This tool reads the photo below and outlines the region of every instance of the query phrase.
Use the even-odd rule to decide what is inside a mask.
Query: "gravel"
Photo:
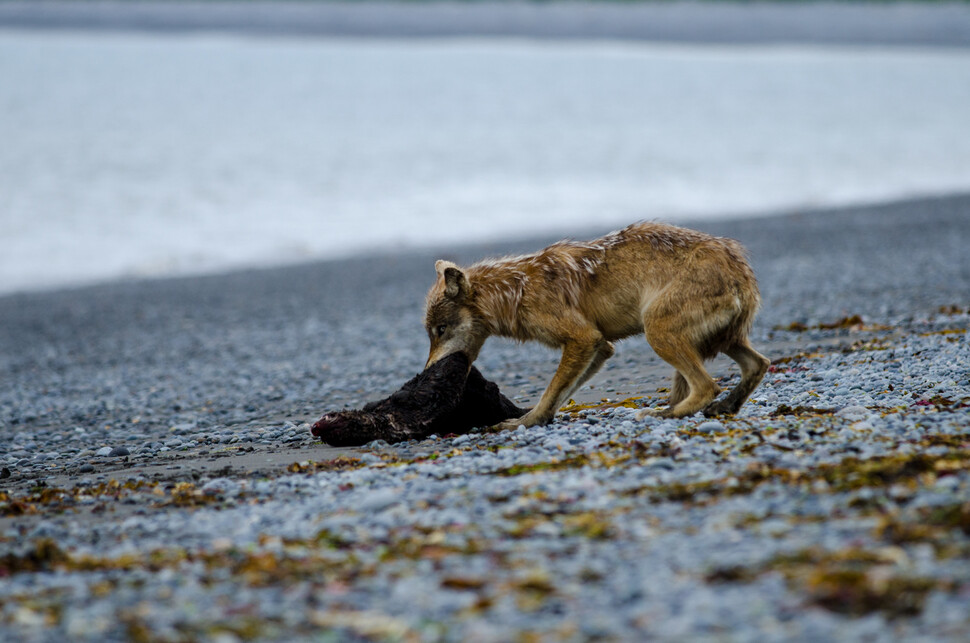
[[[0,463],[11,472],[0,501],[0,636],[5,640],[384,640],[505,641],[534,635],[542,639],[961,640],[970,625],[970,299],[970,268],[964,248],[970,226],[970,197],[950,198],[696,226],[743,240],[750,250],[766,302],[753,336],[775,359],[765,380],[736,418],[636,419],[637,406],[661,404],[668,375],[641,340],[626,341],[585,398],[588,407],[559,414],[552,425],[337,451],[315,444],[306,425],[325,411],[383,397],[420,368],[426,351],[420,311],[436,253],[395,255],[189,279],[149,281],[0,298],[0,432]],[[535,346],[491,341],[478,365],[509,394],[533,398],[554,369],[556,355]],[[537,242],[452,250],[444,255],[459,261],[538,246]],[[186,472],[194,461],[209,466],[193,477]],[[737,380],[726,367],[723,386]]]

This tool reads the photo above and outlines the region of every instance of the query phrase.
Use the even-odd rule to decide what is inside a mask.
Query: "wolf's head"
[[[425,325],[430,339],[430,352],[425,368],[430,366],[442,358],[453,353],[462,352],[468,356],[470,362],[475,360],[486,338],[488,333],[475,304],[475,295],[474,290],[465,273],[455,264],[444,260],[438,260],[435,265],[437,277],[427,296]]]

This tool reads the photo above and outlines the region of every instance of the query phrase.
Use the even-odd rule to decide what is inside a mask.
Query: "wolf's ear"
[[[436,271],[445,280],[445,294],[448,298],[453,299],[464,298],[468,293],[470,289],[469,283],[465,274],[457,265],[451,262],[443,260],[438,260],[435,265]]]

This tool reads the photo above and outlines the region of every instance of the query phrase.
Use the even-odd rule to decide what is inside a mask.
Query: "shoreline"
[[[0,431],[11,435],[31,428],[83,427],[93,439],[110,440],[125,429],[146,437],[174,426],[220,427],[312,422],[326,411],[354,407],[392,392],[419,369],[426,356],[422,303],[438,257],[466,264],[485,257],[531,252],[563,236],[425,249],[207,275],[119,281],[83,287],[0,296],[0,366],[11,385],[0,394]],[[773,359],[856,338],[857,333],[810,330],[790,337],[777,328],[819,326],[857,315],[867,324],[890,324],[930,318],[945,308],[970,309],[970,263],[963,248],[970,237],[970,194],[747,219],[709,220],[689,227],[742,241],[759,279],[763,302],[751,336]],[[489,341],[477,363],[485,375],[521,404],[533,401],[556,366],[557,354],[543,347],[496,338]],[[664,387],[668,369],[638,337],[618,343],[616,356],[576,399],[585,403]],[[713,369],[726,376],[734,366],[722,357]],[[575,239],[593,238],[610,230],[568,235]]]
[[[124,286],[135,287],[159,282],[219,279],[248,274],[270,273],[339,264],[347,262],[388,261],[397,258],[422,257],[444,253],[476,260],[485,256],[529,252],[565,238],[580,240],[600,236],[622,226],[599,226],[589,225],[546,234],[530,234],[519,237],[503,236],[484,242],[465,240],[454,243],[445,248],[438,244],[368,249],[346,256],[297,259],[292,262],[222,268],[209,271],[143,276],[123,276],[114,278],[25,288],[6,292],[0,291],[0,304],[6,298],[29,297]],[[824,225],[832,225],[835,218],[873,211],[890,213],[936,205],[962,207],[964,202],[970,201],[970,192],[959,191],[949,193],[889,198],[831,207],[794,207],[779,211],[766,211],[727,217],[656,217],[655,220],[689,228],[696,228],[713,234],[730,236],[730,228],[737,226],[745,230],[752,230],[762,221],[819,217]]]
[[[970,8],[964,3],[924,3],[848,4],[831,2],[803,3],[742,3],[675,2],[639,3],[437,2],[415,3],[377,1],[360,3],[338,2],[217,2],[44,2],[0,2],[0,28],[130,30],[171,32],[216,31],[269,35],[438,38],[443,37],[516,37],[564,39],[650,40],[669,42],[739,44],[791,43],[947,46],[970,47]]]
[[[504,641],[531,634],[554,640],[729,638],[960,640],[970,625],[970,537],[965,530],[970,483],[970,259],[970,195],[819,213],[711,223],[699,227],[746,243],[765,299],[751,340],[774,360],[771,370],[737,417],[635,420],[635,410],[616,403],[661,404],[671,374],[639,337],[627,340],[577,400],[594,403],[607,396],[615,403],[561,414],[549,426],[335,450],[311,438],[308,424],[324,413],[388,395],[421,366],[427,353],[421,307],[439,252],[427,251],[212,276],[125,283],[0,298],[0,502],[0,639],[128,641],[133,631],[202,639],[226,632],[259,641],[306,639],[324,631],[344,640],[396,639]],[[489,340],[476,364],[516,400],[532,400],[552,375],[558,356],[541,347]],[[535,250],[533,241],[455,248],[444,257],[464,263],[489,254]],[[711,373],[729,387],[737,369],[715,361]]]

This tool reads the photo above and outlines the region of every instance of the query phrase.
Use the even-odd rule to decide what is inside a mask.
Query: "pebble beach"
[[[623,341],[605,369],[546,427],[434,437],[419,441],[335,450],[311,437],[308,426],[326,411],[353,408],[392,393],[424,364],[423,298],[437,257],[461,262],[538,248],[555,238],[446,248],[202,277],[120,282],[89,288],[0,296],[0,614],[0,640],[186,641],[299,640],[343,641],[836,640],[963,640],[970,625],[970,302],[970,196],[949,197],[690,225],[746,244],[764,299],[751,340],[774,363],[764,381],[736,417],[635,420],[638,408],[663,404],[671,372],[639,337]],[[535,400],[555,368],[558,356],[545,348],[492,339],[475,364],[522,406]],[[715,361],[711,371],[728,387],[738,376],[730,362]]]

